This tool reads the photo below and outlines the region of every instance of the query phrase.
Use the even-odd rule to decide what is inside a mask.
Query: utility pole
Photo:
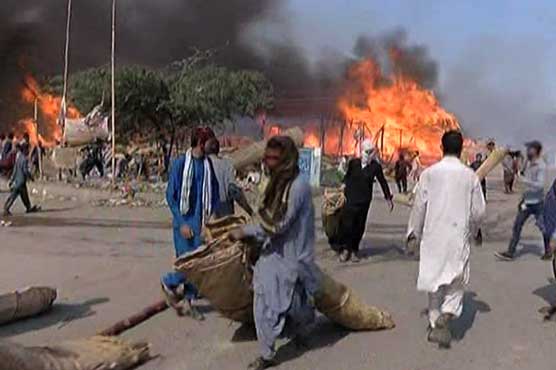
[[[116,0],[112,0],[112,31],[111,54],[111,126],[112,156],[111,160],[112,164],[112,182],[115,183],[116,171],[115,141],[115,38],[116,32],[115,28],[116,22]]]
[[[38,113],[38,99],[39,98],[35,97],[34,104],[34,122],[36,133],[37,141],[37,145],[35,149],[33,150],[37,150],[38,156],[39,176],[41,180],[43,175],[42,162],[42,149],[41,140],[39,132]]]
[[[63,89],[61,107],[60,122],[59,122],[62,127],[62,133],[65,130],[67,102],[68,77],[69,69],[69,55],[70,33],[71,22],[72,4],[72,0],[68,0],[67,7],[67,13],[66,30],[65,41],[64,62]]]

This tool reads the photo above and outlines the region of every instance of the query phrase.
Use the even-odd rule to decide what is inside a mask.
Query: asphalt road
[[[398,325],[394,330],[374,333],[348,333],[321,317],[312,333],[307,351],[300,352],[286,345],[280,349],[281,369],[359,370],[457,370],[465,369],[490,370],[554,370],[553,350],[556,339],[556,323],[543,323],[537,310],[548,302],[556,303],[556,288],[552,285],[550,264],[540,261],[541,239],[531,222],[526,228],[519,258],[511,263],[497,261],[493,256],[494,251],[505,248],[509,238],[518,196],[507,196],[498,191],[500,183],[492,180],[484,245],[473,249],[471,279],[463,316],[457,323],[457,341],[449,351],[441,351],[426,342],[426,319],[421,315],[426,306],[426,296],[416,291],[417,262],[405,257],[402,252],[402,242],[409,210],[399,206],[390,214],[378,194],[373,205],[363,248],[366,257],[361,263],[341,265],[327,248],[321,232],[318,247],[320,264],[356,291],[366,302],[388,309]],[[76,201],[60,202],[51,201],[44,204],[46,212],[28,217],[17,217],[12,227],[0,228],[0,292],[30,285],[50,285],[59,288],[59,298],[53,311],[43,316],[0,328],[0,339],[35,345],[90,335],[160,299],[158,277],[170,267],[173,253],[168,212],[163,209],[97,208]],[[258,354],[256,342],[247,339],[237,325],[222,318],[205,302],[200,302],[207,315],[206,322],[198,323],[166,311],[125,334],[126,339],[150,341],[160,357],[140,369],[158,370],[244,369]]]

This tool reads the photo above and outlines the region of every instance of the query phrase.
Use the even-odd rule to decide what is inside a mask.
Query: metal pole
[[[112,34],[111,57],[111,111],[112,151],[112,182],[115,182],[116,169],[115,146],[115,41],[116,7],[116,0],[112,0]]]
[[[65,42],[64,65],[64,75],[62,101],[62,110],[61,121],[62,131],[64,131],[65,127],[66,114],[67,96],[68,81],[69,65],[69,55],[70,33],[71,20],[72,4],[72,0],[68,0],[67,9],[66,38]]]
[[[40,144],[39,126],[38,119],[38,100],[39,99],[35,98],[34,103],[34,122],[36,131],[37,141],[37,147],[34,149],[38,151],[38,156],[39,176],[41,180],[43,175],[42,164],[42,148]]]

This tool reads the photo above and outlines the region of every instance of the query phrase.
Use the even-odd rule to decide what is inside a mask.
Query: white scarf
[[[189,149],[185,156],[185,160],[182,183],[180,209],[182,215],[186,215],[191,206],[190,201],[190,195],[193,179],[193,169],[194,169],[191,149]],[[208,220],[212,212],[212,176],[210,162],[207,156],[204,157],[204,172],[202,188],[202,203],[203,211],[202,224],[204,225],[205,221]]]
[[[366,138],[361,145],[361,156],[362,168],[364,168],[371,163],[372,160],[375,159],[375,153],[374,146],[371,140],[367,139]]]

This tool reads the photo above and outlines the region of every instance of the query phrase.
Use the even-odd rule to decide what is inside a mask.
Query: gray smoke
[[[548,58],[546,54],[547,47],[542,41],[527,39],[519,40],[482,38],[473,41],[464,49],[459,58],[459,63],[447,70],[445,82],[442,86],[442,94],[445,105],[459,117],[467,134],[475,137],[496,138],[503,143],[520,147],[526,140],[540,139],[549,144],[555,144],[554,135],[546,135],[554,130],[555,118],[552,113],[554,104],[549,93],[546,62]]]
[[[161,66],[191,55],[193,47],[201,49],[215,48],[219,49],[216,62],[239,67],[265,67],[263,62],[242,39],[242,34],[253,22],[270,17],[281,9],[282,0],[162,0],[158,1],[142,0],[118,0],[117,49],[118,63],[133,63],[154,66]],[[17,103],[18,97],[13,94],[26,72],[30,72],[39,77],[62,73],[67,0],[3,0],[0,7],[0,120],[5,121],[18,115]],[[110,56],[110,36],[111,0],[73,1],[70,71],[107,64]],[[304,73],[303,56],[286,46],[276,50],[276,56],[286,68],[296,66],[295,71]],[[292,82],[296,76],[283,73],[285,85]]]
[[[359,36],[354,47],[354,54],[358,59],[370,57],[378,61],[381,65],[382,70],[385,75],[400,75],[411,79],[415,81],[420,85],[428,89],[435,89],[438,79],[438,72],[437,63],[429,56],[427,48],[422,45],[408,45],[406,32],[402,29],[397,29],[377,37]]]
[[[424,47],[408,45],[404,31],[398,30],[374,37],[362,36],[358,38],[351,55],[342,54],[331,45],[313,64],[289,32],[288,17],[283,14],[284,0],[118,0],[117,56],[119,64],[133,63],[158,67],[184,58],[192,53],[192,48],[206,49],[211,48],[218,49],[214,62],[228,66],[261,70],[273,82],[277,96],[277,112],[285,116],[335,110],[335,97],[340,91],[347,67],[354,61],[366,57],[376,58],[385,73],[398,73],[413,78],[425,87],[434,88],[437,80],[437,68]],[[18,90],[24,75],[29,72],[39,78],[62,73],[67,0],[3,0],[0,6],[0,124],[13,122],[30,108],[19,104]],[[70,71],[107,64],[110,56],[110,32],[111,0],[73,1]],[[260,26],[267,24],[274,25],[273,35],[265,35]]]

